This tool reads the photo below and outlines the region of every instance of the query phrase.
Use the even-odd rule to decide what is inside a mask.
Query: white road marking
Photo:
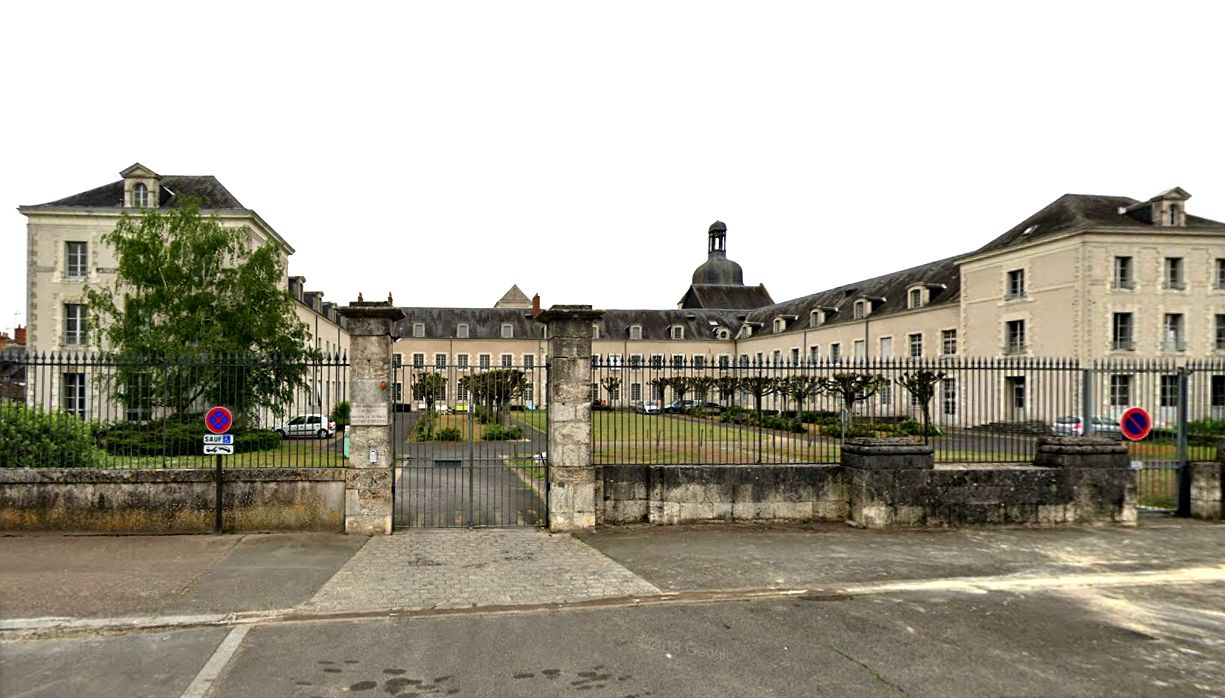
[[[230,634],[223,640],[211,658],[183,693],[181,698],[203,698],[209,691],[245,637],[252,627],[251,625],[240,625],[232,630]]]

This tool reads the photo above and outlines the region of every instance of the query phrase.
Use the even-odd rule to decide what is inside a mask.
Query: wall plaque
[[[351,406],[350,419],[350,425],[355,426],[385,426],[389,425],[389,412],[387,404],[364,405],[356,404]]]

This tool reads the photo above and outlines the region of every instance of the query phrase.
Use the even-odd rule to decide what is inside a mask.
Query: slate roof
[[[159,208],[171,208],[176,206],[180,197],[189,193],[194,193],[204,201],[207,208],[232,209],[246,209],[214,176],[208,175],[199,176],[167,175],[160,178],[162,193],[159,199]],[[123,208],[124,180],[119,180],[99,187],[54,201],[29,207],[33,209],[42,208],[81,207],[96,208]]]
[[[1163,228],[1153,225],[1145,219],[1144,211],[1133,211],[1129,213],[1119,213],[1119,209],[1143,203],[1130,197],[1094,195],[1065,194],[971,254],[977,254],[994,251],[1031,241],[1078,229],[1101,227],[1130,229],[1147,232],[1167,230],[1174,231],[1200,230],[1225,231],[1225,223],[1187,214],[1185,227]]]
[[[673,309],[653,310],[631,309],[614,309],[605,311],[604,319],[593,324],[599,325],[601,339],[619,339],[628,337],[627,327],[638,325],[643,329],[642,340],[667,340],[671,338],[670,328],[677,325],[684,326],[684,340],[705,339],[714,339],[714,331],[719,327],[726,327],[734,336],[745,314],[743,311],[697,309]]]
[[[515,283],[495,304],[495,308],[532,308],[532,302]]]
[[[790,315],[797,317],[784,332],[801,331],[810,327],[809,320],[811,311],[820,308],[836,308],[840,311],[828,318],[822,327],[849,322],[861,322],[853,319],[852,306],[855,300],[862,298],[885,299],[875,301],[869,319],[909,310],[907,292],[912,285],[929,284],[929,299],[926,307],[955,303],[959,297],[960,277],[954,256],[904,270],[840,286],[754,310],[748,313],[747,321],[761,324],[761,328],[754,331],[754,336],[772,334],[774,317]]]
[[[680,304],[682,308],[691,309],[701,308],[710,309],[731,309],[748,310],[773,304],[774,302],[763,285],[752,286],[693,284],[687,291]]]
[[[469,338],[494,339],[501,337],[501,325],[507,323],[514,325],[514,339],[531,338],[542,339],[544,325],[534,321],[530,308],[451,308],[429,307],[400,307],[406,317],[397,323],[396,331],[399,337],[413,338],[412,329],[414,323],[423,323],[425,327],[425,338],[455,338],[457,324],[464,323],[469,324]]]

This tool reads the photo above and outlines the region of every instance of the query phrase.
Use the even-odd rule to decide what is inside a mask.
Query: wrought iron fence
[[[213,467],[214,458],[203,453],[204,414],[211,406],[226,406],[234,413],[233,454],[225,457],[224,466],[230,468],[343,466],[347,461],[340,435],[347,418],[347,358],[343,355],[264,356],[251,354],[147,356],[88,353],[0,355],[0,467],[177,468]]]
[[[430,365],[423,362],[393,367],[392,393],[395,458],[393,521],[399,527],[505,526],[533,526],[547,524],[547,482],[548,454],[545,368],[537,364],[512,363],[510,355],[497,365],[451,364],[440,358]]]
[[[1170,362],[1101,362],[1087,366],[1071,360],[1029,359],[918,359],[736,364],[693,363],[678,355],[670,362],[626,364],[593,358],[592,399],[593,456],[596,463],[752,464],[787,463],[837,464],[844,436],[923,436],[934,445],[937,463],[1026,463],[1033,459],[1038,435],[1093,435],[1122,439],[1118,420],[1129,407],[1142,406],[1153,414],[1154,432],[1145,440],[1128,445],[1134,461],[1143,464],[1171,464],[1216,458],[1212,444],[1225,427],[1225,360],[1176,365]]]

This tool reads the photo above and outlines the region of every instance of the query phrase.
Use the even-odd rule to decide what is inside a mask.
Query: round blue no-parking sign
[[[1152,427],[1152,418],[1143,408],[1134,407],[1127,410],[1120,419],[1120,428],[1124,436],[1130,440],[1136,441],[1141,440],[1148,436]]]

